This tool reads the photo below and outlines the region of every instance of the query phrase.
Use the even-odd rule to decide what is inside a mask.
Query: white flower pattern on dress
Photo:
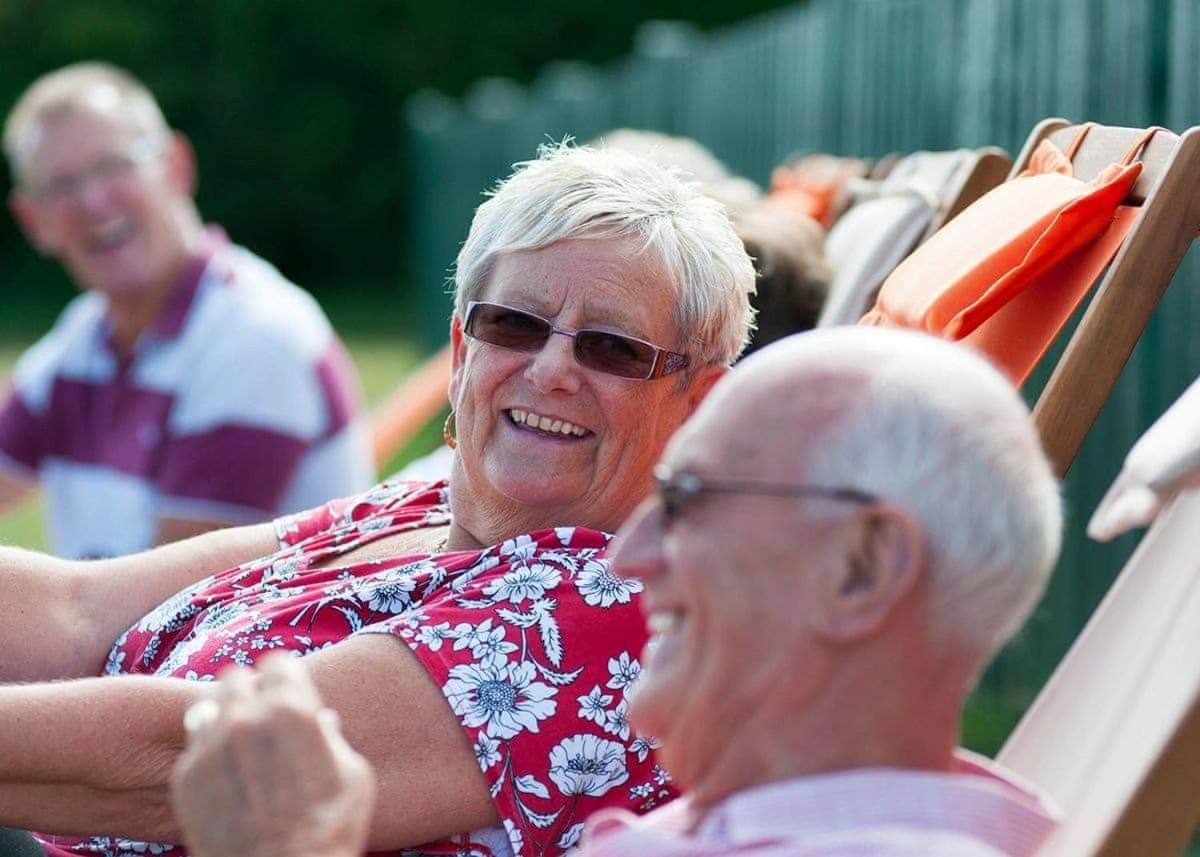
[[[491,582],[483,589],[483,595],[499,600],[506,600],[518,605],[526,601],[536,601],[544,597],[546,590],[555,588],[561,580],[561,573],[553,566],[541,563],[532,563],[525,565],[519,565],[499,579]]]
[[[592,721],[599,725],[603,726],[606,720],[606,712],[605,707],[612,703],[612,695],[604,694],[598,685],[594,685],[592,689],[587,695],[579,696],[577,701],[580,703],[579,718]]]
[[[481,664],[492,667],[501,667],[507,660],[507,656],[518,649],[516,644],[509,642],[505,639],[505,629],[501,626],[493,627],[491,618],[478,625],[471,625],[467,623],[460,623],[448,634],[455,639],[453,649],[457,651],[468,647],[474,659]]]
[[[578,734],[565,739],[552,749],[549,759],[550,763],[549,777],[564,795],[577,795],[602,796],[611,789],[624,783],[629,777],[625,761],[626,749],[622,744],[587,734]]]
[[[628,604],[632,596],[643,591],[643,585],[640,580],[620,576],[614,573],[609,562],[602,560],[595,560],[587,562],[576,579],[576,584],[586,603],[593,606],[610,607],[615,603]]]
[[[553,699],[557,689],[535,680],[536,672],[534,665],[509,663],[496,666],[477,664],[460,664],[450,669],[450,679],[442,688],[455,713],[461,716],[465,725],[473,727],[485,726],[488,736],[510,739],[522,730],[538,731],[538,721],[554,715],[557,705]]]
[[[636,659],[632,659],[627,651],[623,651],[617,658],[609,658],[608,667],[611,677],[607,684],[607,688],[625,691],[631,686],[640,673],[640,664]]]

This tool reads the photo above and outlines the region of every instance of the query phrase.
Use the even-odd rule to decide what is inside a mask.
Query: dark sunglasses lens
[[[577,333],[575,339],[575,352],[577,360],[584,366],[599,371],[627,378],[644,379],[649,377],[655,358],[655,348],[649,345],[617,334],[600,331],[583,330]]]
[[[543,346],[550,334],[550,326],[546,321],[526,313],[498,305],[486,304],[475,304],[467,320],[466,333],[484,342],[506,348],[525,351],[537,351]]]

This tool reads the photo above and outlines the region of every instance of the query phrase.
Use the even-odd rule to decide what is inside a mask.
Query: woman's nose
[[[547,393],[552,392],[573,393],[579,390],[581,368],[574,358],[574,339],[571,335],[555,331],[537,353],[533,354],[526,370],[526,375],[539,391]]]

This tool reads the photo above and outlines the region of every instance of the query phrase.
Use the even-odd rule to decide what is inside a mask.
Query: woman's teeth
[[[554,419],[517,409],[510,409],[509,414],[514,423],[547,432],[560,434],[567,436],[581,437],[588,433],[587,429],[563,420]]]

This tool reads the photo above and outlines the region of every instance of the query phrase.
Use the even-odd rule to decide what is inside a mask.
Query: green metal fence
[[[544,141],[570,135],[584,141],[613,126],[644,127],[693,136],[714,150],[734,171],[763,182],[774,164],[798,150],[871,157],[923,148],[998,145],[1014,153],[1035,123],[1048,115],[1132,126],[1160,124],[1177,129],[1200,123],[1200,7],[1198,0],[813,0],[707,37],[686,25],[649,24],[639,33],[632,56],[607,68],[555,64],[527,89],[505,81],[483,80],[459,103],[424,92],[408,106],[415,231],[406,249],[428,291],[431,338],[442,335],[449,310],[443,283],[481,192]],[[1019,708],[1040,686],[1134,547],[1135,537],[1102,547],[1085,540],[1082,527],[1136,436],[1200,373],[1200,341],[1191,334],[1200,315],[1195,251],[1179,273],[1070,473],[1065,490],[1070,516],[1066,548],[1049,593],[1029,626],[988,676],[985,688]],[[1045,379],[1044,371],[1030,385],[1035,393]]]

